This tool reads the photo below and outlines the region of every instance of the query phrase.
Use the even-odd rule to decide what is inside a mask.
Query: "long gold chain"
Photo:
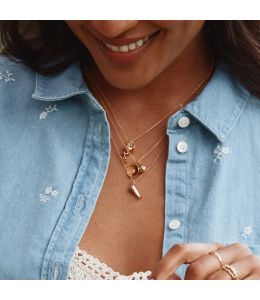
[[[93,83],[99,91],[114,117],[126,140],[127,141],[133,141],[133,142],[137,140],[143,136],[148,133],[154,128],[162,122],[176,111],[182,108],[186,103],[190,101],[190,98],[194,96],[208,80],[208,79],[212,73],[213,70],[215,65],[215,60],[213,59],[211,64],[210,69],[207,73],[200,81],[191,92],[187,94],[182,102],[175,106],[172,110],[159,120],[152,125],[152,126],[148,128],[142,133],[135,137],[131,139],[126,135],[116,116],[116,115],[111,106],[108,100],[96,82],[92,81]],[[91,81],[92,79],[88,76],[87,72],[86,74],[87,78]]]
[[[151,155],[152,151],[156,149],[167,137],[168,136],[163,136],[145,153],[139,158],[137,160],[135,156],[132,152],[124,152],[124,155],[126,155],[126,153],[132,157],[134,162],[137,163],[138,161],[138,165],[141,164],[142,167],[144,172],[146,172],[148,168],[142,163],[139,162],[142,162],[150,153]],[[123,146],[124,147],[125,147],[125,143],[122,138],[115,124],[110,116],[108,114],[109,120],[115,130],[117,135],[121,142]],[[88,80],[91,84],[93,91],[98,95],[100,91],[95,85],[94,85],[92,80]],[[100,98],[99,96],[99,100],[103,106],[104,107],[105,105],[103,100],[102,102],[102,95]],[[136,166],[132,164],[132,168],[136,168]],[[120,157],[121,161],[122,159],[122,154]],[[128,175],[130,172],[129,170]]]
[[[164,146],[162,149],[153,159],[149,167],[146,168],[145,173],[143,171],[135,181],[134,178],[131,176],[129,176],[132,183],[131,184],[129,187],[129,190],[131,190],[137,198],[141,198],[140,192],[138,190],[136,186],[136,182],[143,178],[143,175],[147,173],[152,167],[165,149],[167,145],[167,143],[166,142]],[[126,172],[128,172],[128,170],[123,159],[119,149],[114,141],[112,134],[111,135],[111,139],[112,143],[114,146]],[[138,160],[139,162],[142,158],[143,159],[155,149],[161,142],[167,138],[167,136],[163,136],[149,151]],[[93,90],[94,93],[98,94],[98,92],[92,83],[91,86]],[[99,97],[99,99],[103,105],[104,107],[104,102]],[[118,136],[120,139],[122,143],[123,143],[122,139],[118,133]],[[109,121],[113,124],[114,124],[112,120]],[[115,128],[116,129],[115,125],[113,125]]]
[[[135,156],[131,151],[130,154],[134,160],[135,161],[141,161],[145,159],[157,146],[167,138],[167,136],[164,136],[158,140],[151,149],[150,149],[145,153],[138,159],[135,158]],[[112,119],[108,115],[110,122],[113,126],[117,134],[117,135],[121,142],[124,147],[125,147],[125,143],[120,135],[120,134]],[[105,106],[104,103],[100,97],[99,99],[103,105],[103,107]],[[93,89],[95,89],[94,86]]]
[[[148,171],[152,169],[152,168],[155,164],[155,163],[159,158],[160,156],[167,147],[167,143],[166,143],[159,153],[154,157],[150,165],[151,166],[147,168],[146,172],[142,174],[135,180],[131,177],[130,179],[132,183],[128,188],[134,193],[137,198],[141,198],[142,197],[139,191],[136,186],[136,182],[140,180],[144,176],[142,175],[147,174]],[[111,139],[114,146],[119,156],[123,166],[125,169],[126,170],[125,164],[120,154],[120,152],[114,141],[112,136],[111,135]]]
[[[125,149],[122,156],[119,150],[115,143],[111,133],[111,139],[114,146],[126,171],[126,172],[132,183],[129,187],[130,191],[139,199],[142,197],[135,183],[142,178],[153,165],[163,151],[166,147],[167,143],[159,153],[154,158],[151,163],[151,165],[148,169],[141,161],[151,153],[167,136],[165,136],[159,139],[152,148],[147,151],[144,155],[137,160],[136,159],[133,153],[135,148],[135,144],[134,142],[149,132],[158,125],[175,111],[182,108],[185,104],[189,102],[192,97],[201,90],[208,80],[213,72],[215,64],[215,60],[212,60],[212,63],[210,69],[207,73],[191,92],[185,97],[184,101],[176,106],[168,113],[162,118],[147,129],[142,133],[130,140],[125,133],[113,110],[105,96],[102,91],[96,83],[89,77],[87,73],[85,75],[88,80],[91,84],[96,93],[101,95],[100,100],[104,108],[106,106],[104,102],[105,101],[113,116],[115,120],[122,132],[127,142],[126,146],[112,118],[109,117],[110,121],[114,128],[121,142]],[[134,160],[135,163],[130,166],[126,167],[126,161],[128,156],[131,156]],[[137,174],[138,176],[135,181],[134,178]]]
[[[147,157],[166,137],[167,136],[164,136],[157,141],[154,146],[145,153],[138,159],[136,159],[133,153],[134,152],[124,152],[126,156],[126,153],[132,157],[134,161],[140,161]],[[100,94],[102,95],[99,98],[100,101],[104,108],[106,106],[103,100],[102,99],[103,94],[100,93],[102,92],[101,91],[93,81],[93,80],[90,79],[89,82],[91,83],[92,89],[97,93],[95,94]],[[115,124],[109,114],[108,115],[110,122],[113,126],[117,134],[117,135],[120,140],[122,144],[125,149],[127,148],[125,142],[122,138]]]

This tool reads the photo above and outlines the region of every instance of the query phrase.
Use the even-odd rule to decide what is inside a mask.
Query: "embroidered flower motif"
[[[227,147],[222,147],[219,143],[216,148],[215,148],[213,152],[215,156],[214,162],[218,159],[220,160],[222,156],[222,154],[229,154],[230,152],[229,148]]]
[[[51,191],[51,196],[53,197],[57,197],[59,194],[60,193],[56,190],[52,190],[54,191]]]
[[[46,195],[47,194],[50,194],[52,192],[53,188],[49,186],[50,187],[46,187],[45,190]]]
[[[15,80],[13,77],[13,73],[12,73],[7,70],[8,71],[2,72],[4,73],[0,72],[0,80],[4,80],[6,82],[16,81]]]
[[[54,105],[48,105],[50,106],[46,107],[44,111],[40,113],[39,119],[46,119],[49,112],[50,113],[58,110],[56,104],[52,104]]]
[[[45,111],[43,111],[40,115],[39,119],[40,118],[41,119],[45,119],[47,116],[47,112]]]
[[[50,198],[56,198],[59,194],[58,190],[50,186],[49,186],[45,188],[44,193],[40,193],[39,195],[40,199],[40,201],[45,203],[49,201],[50,200],[52,199]]]
[[[40,201],[42,202],[46,202],[50,199],[49,198],[46,194],[42,193],[40,195],[39,193],[40,199]]]
[[[244,239],[249,238],[247,237],[251,235],[253,231],[252,232],[252,227],[250,226],[246,226],[246,228],[245,226],[242,234],[241,234]]]

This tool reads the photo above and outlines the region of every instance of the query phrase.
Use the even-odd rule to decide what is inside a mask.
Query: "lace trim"
[[[81,250],[78,246],[70,264],[69,271],[68,279],[73,280],[147,280],[149,275],[151,274],[151,271],[141,272],[135,272],[130,275],[123,275],[118,272],[116,272],[105,264],[86,252],[86,250]]]

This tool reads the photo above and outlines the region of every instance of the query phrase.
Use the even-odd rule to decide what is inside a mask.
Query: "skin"
[[[205,21],[155,21],[119,20],[105,21],[94,20],[90,21],[65,21],[71,30],[90,52],[92,61],[87,68],[108,100],[128,136],[135,136],[146,129],[164,116],[185,98],[208,72],[210,64],[210,52],[202,30]],[[137,204],[122,187],[129,183],[125,175],[116,153],[112,151],[108,172],[96,206],[90,221],[80,243],[80,247],[95,255],[114,269],[124,274],[129,274],[135,271],[152,269],[151,279],[180,279],[176,274],[176,269],[183,264],[189,264],[184,279],[223,279],[230,280],[231,276],[225,271],[221,269],[218,259],[209,252],[217,251],[223,260],[223,264],[230,264],[236,269],[240,279],[260,279],[260,258],[254,255],[245,244],[235,244],[227,246],[217,243],[206,244],[197,243],[175,244],[163,258],[161,255],[164,225],[164,190],[165,166],[167,158],[167,153],[163,154],[157,162],[156,171],[151,171],[149,180],[144,179],[142,185],[143,195],[150,195]],[[98,47],[94,36],[101,38],[106,37],[111,39],[139,37],[153,32],[158,29],[162,29],[161,34],[157,40],[139,60],[129,65],[117,65],[106,59]],[[150,138],[154,143],[166,133],[166,121],[160,127],[151,132]],[[150,148],[146,138],[142,144],[137,146],[142,154]]]

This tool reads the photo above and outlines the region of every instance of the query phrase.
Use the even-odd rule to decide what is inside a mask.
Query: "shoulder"
[[[0,65],[1,71],[2,71],[6,69],[14,70],[16,71],[25,73],[29,74],[33,74],[35,73],[20,60],[15,60],[5,55],[0,53]]]
[[[247,102],[244,112],[248,122],[255,123],[257,122],[259,125],[259,129],[260,127],[260,97],[258,97],[254,95],[248,91]]]
[[[4,55],[0,55],[0,113],[1,123],[7,124],[13,118],[9,116],[15,117],[25,115],[28,111],[28,107],[32,101],[32,95],[35,89],[36,81],[36,73],[20,61],[16,61]]]
[[[260,141],[258,137],[260,130],[260,98],[250,93],[249,93],[246,106],[245,107],[242,119],[245,127],[249,129],[250,131],[250,135],[251,137],[255,135],[256,139],[255,140],[260,146]]]
[[[239,119],[235,127],[234,133],[241,147],[247,147],[247,149],[251,149],[254,153],[254,157],[259,157],[258,162],[260,164],[260,159],[259,155],[260,151],[260,141],[259,137],[260,127],[260,98],[254,95],[247,89],[243,86],[243,93],[245,102],[241,111]],[[236,114],[235,110],[233,113]],[[248,152],[251,153],[251,151]]]
[[[251,106],[251,107],[259,110],[260,108],[260,97],[254,96],[256,95],[249,94],[248,99],[248,105]]]
[[[27,94],[30,90],[32,94],[35,83],[36,73],[28,67],[21,61],[16,61],[6,56],[1,54],[0,57],[0,89],[1,101],[3,101],[3,95],[9,95],[9,96],[18,94]]]
[[[229,99],[230,101],[235,103],[233,111],[233,115],[234,114],[238,113],[244,122],[246,120],[247,123],[258,123],[260,129],[260,97],[255,95],[239,80],[233,75],[226,64],[222,63],[220,69],[221,67],[221,72],[218,73],[223,77],[223,81],[228,83],[223,86],[219,86],[219,91],[221,94],[221,88],[228,96],[226,100]],[[223,105],[223,110],[225,107]],[[260,81],[259,84],[260,87]]]

